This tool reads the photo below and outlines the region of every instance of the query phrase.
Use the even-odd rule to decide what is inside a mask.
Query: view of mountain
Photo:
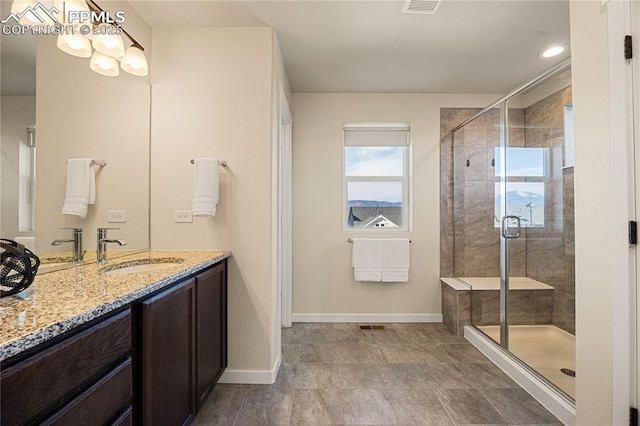
[[[387,201],[369,200],[349,200],[348,205],[350,207],[402,207],[402,202],[391,202]]]
[[[528,191],[517,190],[507,191],[507,199],[509,204],[518,204],[525,205],[531,201],[534,205],[544,206],[544,194],[537,193]]]

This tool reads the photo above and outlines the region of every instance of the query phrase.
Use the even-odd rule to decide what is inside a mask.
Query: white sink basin
[[[117,275],[137,273],[152,272],[176,266],[181,265],[184,259],[172,258],[167,258],[165,259],[147,259],[122,263],[111,266],[107,266],[104,271],[108,275]]]

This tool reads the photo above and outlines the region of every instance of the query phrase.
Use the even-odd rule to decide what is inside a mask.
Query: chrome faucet
[[[121,246],[127,245],[126,241],[120,240],[113,240],[107,239],[107,230],[116,230],[120,228],[97,228],[97,264],[105,264],[107,259],[106,260],[107,244],[110,243],[115,243]]]
[[[64,240],[58,239],[51,242],[51,246],[58,246],[64,243],[73,243],[73,258],[72,260],[74,264],[81,263],[83,259],[84,253],[82,241],[82,228],[60,228],[63,229],[72,229],[72,239]]]

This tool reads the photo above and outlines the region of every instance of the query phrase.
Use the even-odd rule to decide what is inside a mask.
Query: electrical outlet
[[[111,223],[126,223],[127,219],[126,218],[126,210],[108,210],[108,222]]]
[[[193,218],[192,211],[190,210],[175,210],[174,213],[174,222],[177,223],[191,223],[193,222]]]

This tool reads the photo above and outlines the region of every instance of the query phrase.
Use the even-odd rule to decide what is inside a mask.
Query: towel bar
[[[219,160],[221,161],[219,162],[221,167],[227,167],[227,161],[223,160]],[[189,161],[191,162],[189,163],[194,164],[194,160],[193,159]]]
[[[352,238],[348,238],[348,240],[346,240],[350,243],[353,243],[353,239]],[[413,241],[409,240],[409,244],[410,243]]]
[[[92,160],[91,163],[91,165],[98,165],[100,167],[105,167],[107,164],[105,160]]]

